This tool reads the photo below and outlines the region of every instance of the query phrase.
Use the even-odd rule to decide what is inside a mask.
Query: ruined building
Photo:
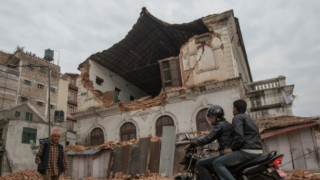
[[[232,102],[237,99],[242,98],[248,102],[248,113],[255,119],[287,115],[292,115],[291,101],[286,102],[284,97],[289,96],[293,93],[294,85],[286,85],[285,77],[281,76],[257,82],[253,82],[238,19],[234,15],[232,10],[198,19],[188,23],[178,24],[169,24],[155,17],[143,8],[136,23],[128,33],[125,38],[108,49],[92,55],[79,65],[80,75],[80,85],[78,91],[78,111],[74,117],[77,121],[77,139],[79,143],[87,145],[97,145],[109,140],[125,140],[150,136],[162,136],[162,126],[176,126],[177,135],[187,132],[196,132],[208,130],[205,114],[208,107],[215,104],[221,105],[225,110],[227,120],[232,121]]]

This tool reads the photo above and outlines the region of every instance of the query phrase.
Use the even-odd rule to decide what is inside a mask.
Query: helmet
[[[207,112],[206,117],[208,117],[214,115],[216,116],[217,120],[218,121],[222,120],[224,116],[224,111],[222,107],[218,105],[214,105],[210,107]]]

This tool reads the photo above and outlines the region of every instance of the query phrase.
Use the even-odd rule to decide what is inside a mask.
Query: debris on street
[[[293,169],[295,170],[291,173],[288,173],[287,176],[287,180],[300,180],[298,179],[304,180],[308,180],[308,179],[312,180],[316,180],[320,179],[320,173],[312,173],[309,171],[305,171],[302,169]]]
[[[21,179],[30,180],[42,180],[42,178],[41,174],[40,174],[35,170],[23,170],[25,171],[20,171],[6,175],[2,177],[0,177],[0,180],[23,180]]]

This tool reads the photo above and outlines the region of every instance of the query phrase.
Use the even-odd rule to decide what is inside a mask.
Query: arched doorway
[[[169,116],[166,115],[164,116],[159,117],[156,123],[156,136],[161,137],[162,137],[162,134],[163,126],[174,126],[174,122],[172,118]]]
[[[206,119],[206,115],[208,108],[206,108],[201,110],[200,110],[197,115],[196,118],[196,120],[197,132],[206,131],[210,130],[209,129],[209,125]]]
[[[103,132],[101,128],[95,128],[91,131],[90,138],[90,145],[92,146],[96,146],[104,143],[104,136]]]
[[[132,139],[136,139],[136,128],[134,124],[130,122],[126,122],[128,123],[123,124],[120,129],[120,137],[121,141],[127,141]]]

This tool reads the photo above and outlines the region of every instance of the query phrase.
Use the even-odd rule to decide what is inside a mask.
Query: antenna
[[[56,51],[59,53],[58,56],[57,65],[59,66],[60,53],[60,51],[58,50],[53,50]]]

